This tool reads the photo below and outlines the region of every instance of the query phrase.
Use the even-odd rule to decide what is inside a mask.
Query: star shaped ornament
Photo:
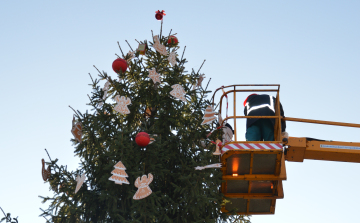
[[[149,76],[153,81],[155,85],[156,82],[161,83],[160,79],[160,75],[156,72],[155,68],[151,69],[149,71]]]

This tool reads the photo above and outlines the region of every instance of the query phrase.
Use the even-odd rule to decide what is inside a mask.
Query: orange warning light
[[[238,157],[236,157],[232,159],[232,171],[233,173],[237,173],[238,171],[240,160]]]
[[[271,189],[273,189],[273,183],[271,183]]]
[[[238,175],[239,174],[234,174],[231,176],[237,177]]]

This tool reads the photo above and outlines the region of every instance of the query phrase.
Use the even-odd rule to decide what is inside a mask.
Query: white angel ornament
[[[153,176],[150,172],[148,175],[149,176],[143,175],[140,181],[140,177],[138,177],[135,182],[135,187],[139,188],[133,197],[134,200],[139,200],[145,198],[151,194],[152,192],[152,191],[148,185],[152,182],[153,178]]]
[[[117,101],[117,105],[115,106],[114,110],[122,114],[129,114],[130,112],[130,111],[127,106],[131,104],[131,99],[124,96],[122,96],[116,95],[115,100]]]

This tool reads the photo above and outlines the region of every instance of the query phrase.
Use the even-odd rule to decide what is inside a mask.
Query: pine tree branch
[[[119,41],[117,41],[119,48],[122,54],[123,58],[125,58],[124,54],[120,46]]]
[[[127,40],[125,40],[130,48],[131,50],[132,51],[133,51],[132,47],[130,45]]]
[[[97,70],[100,75],[102,75],[102,74],[99,70],[94,64],[93,67]],[[94,81],[91,75],[90,74],[89,72],[89,74],[93,83],[94,83]]]
[[[180,62],[181,60],[182,62],[183,58],[186,48],[186,46],[185,45],[182,55]],[[184,63],[185,63],[185,62],[184,61]]]
[[[161,41],[162,32],[163,20],[162,18],[161,23],[160,36],[159,40],[160,39]]]
[[[50,160],[51,162],[52,160],[46,148],[45,149],[45,150]]]
[[[76,114],[79,116],[81,116],[76,112],[78,111],[75,111],[69,104],[69,106],[74,112]]]
[[[205,63],[206,59],[205,59],[199,69],[197,73],[198,74],[204,63]]]
[[[2,208],[0,206],[0,208],[6,218],[6,215]]]

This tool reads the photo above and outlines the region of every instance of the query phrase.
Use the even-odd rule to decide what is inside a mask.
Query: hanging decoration
[[[157,134],[151,134],[150,136],[150,140],[149,144],[153,144],[151,143],[155,142],[155,138],[157,137]]]
[[[126,61],[129,62],[133,59],[135,58],[135,51],[130,51],[129,49],[128,55],[131,57]]]
[[[104,93],[103,100],[105,100],[107,96],[107,92],[108,92],[110,86],[110,82],[108,80],[105,84],[103,89]]]
[[[125,184],[129,184],[129,182],[126,178],[128,177],[127,173],[125,172],[126,168],[125,167],[120,160],[115,166],[114,164],[115,169],[111,172],[112,176],[108,179],[111,181],[114,181],[116,185],[117,184],[121,184],[119,185]]]
[[[172,66],[178,65],[177,64],[176,58],[176,54],[174,51],[170,53],[168,57],[168,60]]]
[[[197,87],[201,87],[202,85],[202,81],[204,80],[205,76],[205,74],[201,74],[203,75],[200,75],[198,79],[196,84],[194,86],[193,84],[193,89],[194,91]]]
[[[170,47],[175,46],[177,46],[179,42],[176,36],[170,36],[168,39],[168,43]]]
[[[120,113],[121,114],[129,114],[130,112],[130,111],[127,106],[131,104],[131,102],[130,98],[124,97],[126,96],[121,96],[121,98],[118,94],[117,96],[116,94],[115,99],[117,103],[117,104],[114,108],[114,110]]]
[[[156,51],[163,55],[167,55],[168,52],[166,51],[166,47],[160,43],[159,38],[160,37],[156,35],[155,37],[154,35],[154,42],[153,46]]]
[[[221,140],[217,139],[215,142],[216,147],[216,151],[212,154],[215,155],[221,155],[220,146],[221,148],[222,144]]]
[[[147,107],[145,111],[145,118],[147,119],[151,117],[152,111],[151,113],[151,108]]]
[[[83,184],[85,180],[86,176],[85,177],[85,173],[81,175],[81,178],[79,174],[76,179],[77,183],[75,191],[75,195],[77,193]]]
[[[117,73],[121,73],[120,72],[124,73],[126,70],[128,66],[126,60],[119,58],[115,60],[114,61],[112,65],[113,70]]]
[[[156,82],[161,83],[160,79],[160,75],[156,72],[155,68],[151,69],[149,71],[149,76],[153,81],[155,85]]]
[[[164,18],[162,17],[166,15],[164,10],[159,11],[161,10],[159,10],[154,12],[157,14],[155,14],[155,18],[158,20],[162,20]]]
[[[82,126],[81,122],[77,122],[75,121],[75,117],[73,117],[72,123],[72,127],[71,131],[76,141],[77,140],[80,144],[82,141]]]
[[[214,163],[216,164],[212,164],[204,166],[199,166],[195,167],[195,170],[202,170],[208,168],[221,168],[221,165],[223,164],[219,163]]]
[[[43,158],[42,160],[42,177],[44,181],[47,181],[49,178],[51,174],[50,167],[49,165],[47,169],[45,169],[45,162]]]
[[[147,44],[139,44],[137,51],[139,51],[140,56],[141,55],[145,55],[145,54],[147,50],[148,49]]]
[[[205,140],[200,140],[200,144],[203,148],[207,148],[207,145]]]
[[[219,125],[222,125],[223,121],[220,111],[217,113],[218,117],[218,121]]]
[[[136,135],[135,139],[135,143],[136,142],[138,146],[142,147],[146,147],[149,143],[150,141],[150,137],[148,133],[144,132],[140,132]]]
[[[210,124],[212,121],[216,120],[215,113],[211,105],[208,105],[208,106],[205,111],[205,113],[203,119],[204,119],[202,123],[201,123],[202,125],[206,124]]]
[[[177,98],[185,102],[186,102],[185,93],[186,95],[186,93],[183,87],[179,84],[175,84],[175,85],[170,86],[174,89],[169,93],[176,98]]]
[[[222,138],[223,140],[223,144],[230,142],[231,142],[234,134],[234,130],[233,132],[232,128],[229,123],[225,123],[227,124],[224,124],[222,128],[223,132]]]
[[[103,106],[105,99],[106,101],[107,93],[108,91],[110,86],[110,82],[108,81],[107,81],[104,86],[103,90],[104,94],[102,99],[104,100],[98,104],[100,105],[98,106]]]
[[[143,175],[140,181],[140,177],[138,177],[135,182],[135,187],[139,188],[133,197],[134,200],[139,200],[145,198],[151,194],[152,192],[152,191],[148,185],[152,182],[153,178],[153,176],[150,172],[148,175],[149,176]]]

